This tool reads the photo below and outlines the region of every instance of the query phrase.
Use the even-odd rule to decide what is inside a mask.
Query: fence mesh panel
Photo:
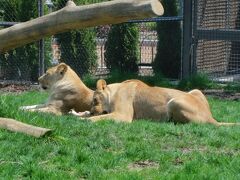
[[[195,2],[196,32],[194,33],[198,34],[196,41],[197,42],[196,53],[196,61],[197,71],[207,73],[211,76],[218,80],[240,80],[240,36],[239,32],[240,26],[240,2],[236,0],[196,0]]]
[[[44,54],[44,60],[45,70],[53,64],[55,59],[65,62],[70,65],[81,76],[84,72],[84,62],[80,63],[81,59],[78,55],[74,55],[70,52],[80,51],[80,46],[76,42],[73,48],[72,43],[69,39],[66,39],[65,43],[61,43],[62,39],[58,37],[62,34],[58,34],[44,39],[44,51],[41,50],[39,46],[39,42],[35,42],[30,44],[10,51],[0,55],[0,80],[28,81],[32,82],[36,82],[41,70],[41,65],[40,58],[42,51]],[[139,21],[127,22],[129,23],[133,23],[137,25],[139,29],[139,44],[140,60],[138,64],[139,68],[139,75],[153,75],[152,64],[157,52],[157,45],[158,41],[156,29],[156,23],[158,20],[149,21]],[[39,11],[39,4],[40,0],[28,0],[24,1],[0,0],[0,29],[8,27],[16,23],[27,21],[38,17]],[[96,35],[94,41],[96,41],[97,69],[94,71],[94,75],[100,75],[108,73],[109,71],[106,67],[104,54],[105,52],[105,45],[111,25],[105,25],[92,28]],[[67,0],[54,0],[48,1],[42,0],[43,4],[44,14],[48,14],[62,8],[66,5]],[[179,18],[173,17],[168,17],[167,21],[175,20],[182,21],[180,13]],[[86,4],[86,1],[75,0],[76,5]],[[108,0],[92,0],[89,4],[106,1]],[[79,33],[79,30],[67,32],[68,33]],[[47,4],[52,1],[52,4]]]
[[[16,11],[17,11],[16,9],[13,13],[14,5],[13,1],[7,0],[9,1],[5,0],[0,0],[0,21],[12,22],[16,22],[17,20],[17,16],[16,13],[17,15]]]
[[[37,43],[32,43],[21,47],[20,47],[0,55],[0,80],[5,80],[26,81],[33,82],[37,81],[38,73],[38,52]],[[19,22],[27,21],[33,18],[36,18],[38,13],[37,9],[37,0],[33,1],[30,4],[25,1],[21,4],[17,1],[7,0],[0,0],[0,29],[4,28]],[[27,12],[24,14],[21,13],[26,9]],[[28,8],[25,7],[28,5]]]

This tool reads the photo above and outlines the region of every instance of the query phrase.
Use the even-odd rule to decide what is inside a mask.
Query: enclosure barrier
[[[193,60],[193,71],[202,72],[207,74],[215,80],[220,81],[236,81],[240,79],[240,13],[240,1],[220,0],[194,0],[193,9],[193,44],[193,52],[192,56]]]

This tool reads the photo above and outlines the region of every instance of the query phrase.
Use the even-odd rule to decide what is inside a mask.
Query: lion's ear
[[[63,75],[67,70],[68,66],[64,63],[60,63],[62,64],[59,64],[57,68],[57,72],[58,72]]]
[[[97,81],[97,85],[96,86],[97,90],[104,90],[107,86],[107,84],[105,80],[103,79],[101,79]]]

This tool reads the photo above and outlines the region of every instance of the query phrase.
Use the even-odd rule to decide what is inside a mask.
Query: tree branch
[[[76,6],[72,1],[68,1],[67,5],[62,9],[44,16],[25,22],[17,24],[11,27],[1,30],[0,31],[0,54],[4,52],[17,47],[22,46],[28,43],[36,41],[44,37],[59,33],[65,32],[71,30],[97,26],[107,24],[115,24],[125,22],[129,20],[138,19],[142,19],[162,15],[164,11],[162,6],[159,0],[115,0],[106,2],[88,5],[80,6]]]
[[[19,132],[23,133],[36,137],[41,137],[45,135],[49,134],[53,131],[50,129],[43,128],[35,126],[34,126],[17,121],[13,119],[7,118],[0,118],[0,128],[6,129],[15,132]]]

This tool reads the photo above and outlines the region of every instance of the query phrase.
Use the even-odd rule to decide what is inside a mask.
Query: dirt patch
[[[182,151],[183,155],[184,154],[190,153],[194,151],[199,152],[206,152],[207,150],[207,148],[203,146],[203,147],[200,146],[196,148],[188,147],[183,147],[179,149]]]
[[[138,171],[142,170],[146,168],[152,168],[157,169],[159,166],[160,165],[156,162],[150,160],[146,160],[144,161],[139,161],[129,164],[128,167],[129,170],[134,170]]]
[[[240,92],[232,92],[221,90],[205,90],[203,91],[205,95],[210,96],[221,99],[229,100],[238,101],[240,100]]]
[[[179,159],[181,158],[176,158],[173,162],[174,165],[182,165],[184,163],[183,160]]]

